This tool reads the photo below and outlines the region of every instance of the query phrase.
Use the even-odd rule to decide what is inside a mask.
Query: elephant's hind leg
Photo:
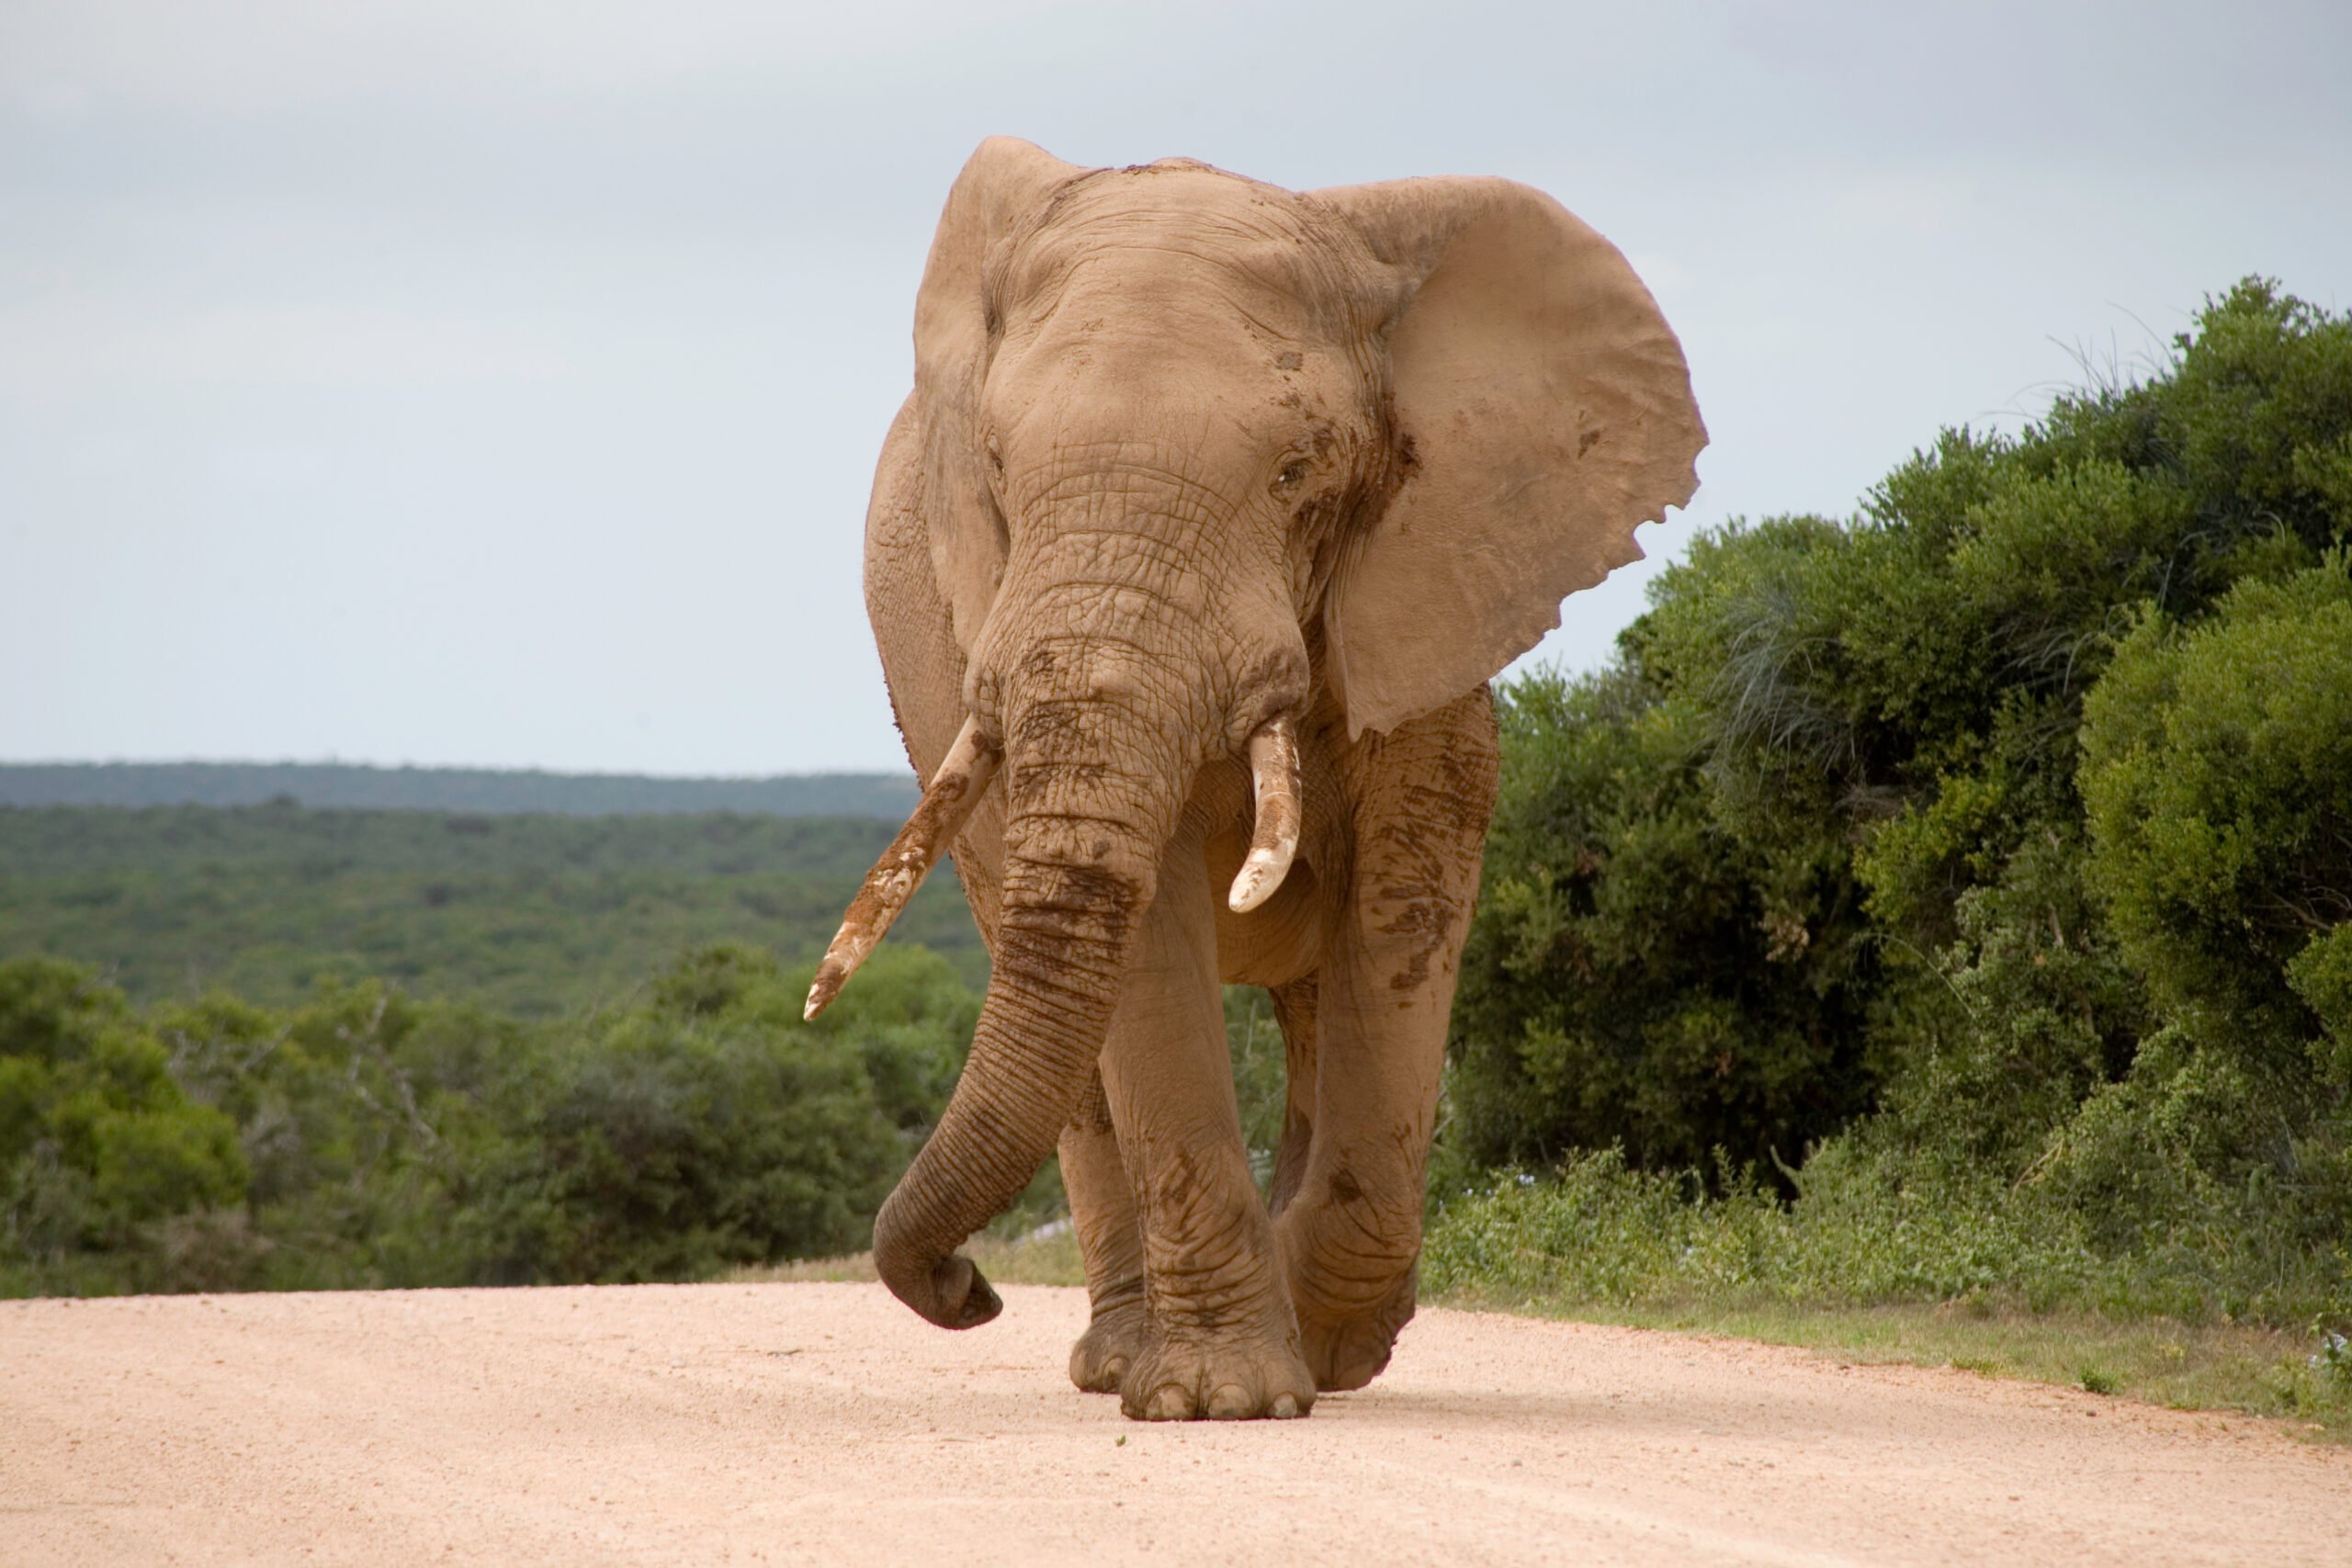
[[[1141,1352],[1148,1326],[1142,1241],[1136,1197],[1119,1147],[1099,1069],[1075,1115],[1064,1131],[1059,1145],[1061,1168],[1084,1261],[1091,1311],[1089,1327],[1072,1348],[1069,1371],[1077,1387],[1087,1392],[1116,1393]]]

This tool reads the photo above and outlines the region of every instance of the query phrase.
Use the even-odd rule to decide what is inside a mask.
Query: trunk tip
[[[994,1320],[1002,1311],[1003,1301],[975,1264],[961,1253],[952,1253],[927,1266],[910,1258],[899,1267],[877,1247],[876,1267],[887,1287],[922,1317],[938,1326],[953,1330],[971,1329]]]
[[[978,1326],[995,1319],[1002,1310],[1002,1300],[975,1264],[960,1254],[950,1257],[939,1272],[946,1277],[940,1280],[940,1302],[943,1308],[942,1325],[959,1330]]]

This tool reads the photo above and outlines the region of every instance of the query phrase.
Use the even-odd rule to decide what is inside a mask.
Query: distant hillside
[[[903,819],[919,796],[912,774],[833,773],[744,778],[673,779],[625,774],[572,774],[529,771],[285,763],[186,763],[0,764],[0,807],[89,806],[140,807],[168,806],[243,807],[288,798],[311,808],[422,810],[497,814],[537,813],[585,817],[722,811],[775,817],[853,816]]]
[[[623,999],[681,953],[718,942],[743,942],[790,964],[813,963],[835,931],[842,909],[894,829],[874,818],[665,812],[590,818],[486,812],[319,810],[282,803],[228,808],[182,807],[131,810],[78,807],[0,808],[0,959],[38,953],[91,964],[140,1001],[187,998],[217,986],[269,1007],[298,1004],[318,978],[384,977],[422,994],[480,1000],[512,1015],[548,1016]],[[984,978],[988,962],[951,871],[944,866],[920,891],[890,938],[937,949],[970,981]]]

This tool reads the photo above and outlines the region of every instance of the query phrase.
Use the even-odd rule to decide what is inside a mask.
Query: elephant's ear
[[[1402,303],[1389,331],[1395,409],[1405,457],[1403,483],[1341,563],[1325,608],[1329,666],[1353,732],[1389,729],[1486,682],[1559,624],[1559,602],[1642,555],[1633,532],[1690,499],[1698,485],[1693,462],[1706,440],[1679,344],[1645,286],[1614,246],[1543,193],[1504,179],[1433,177],[1315,191],[1355,222],[1378,259],[1396,270]]]
[[[1056,188],[1082,171],[1017,138],[995,137],[983,141],[963,167],[948,196],[928,258],[916,303],[914,407],[924,475],[922,505],[938,583],[949,606],[958,645],[969,655],[986,619],[1002,571],[1005,547],[986,473],[979,419],[981,390],[993,344],[986,277],[990,254],[1009,235],[1038,212]]]

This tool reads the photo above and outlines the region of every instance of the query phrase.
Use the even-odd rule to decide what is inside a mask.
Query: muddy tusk
[[[1001,746],[982,737],[976,721],[968,717],[906,823],[869,873],[820,964],[804,1009],[804,1019],[813,1020],[833,998],[886,933],[984,795],[1002,756]]]
[[[1255,807],[1255,825],[1251,847],[1231,887],[1227,903],[1234,912],[1249,912],[1265,902],[1281,886],[1295,856],[1302,821],[1299,754],[1293,723],[1288,717],[1276,717],[1261,726],[1250,737],[1249,748]]]

